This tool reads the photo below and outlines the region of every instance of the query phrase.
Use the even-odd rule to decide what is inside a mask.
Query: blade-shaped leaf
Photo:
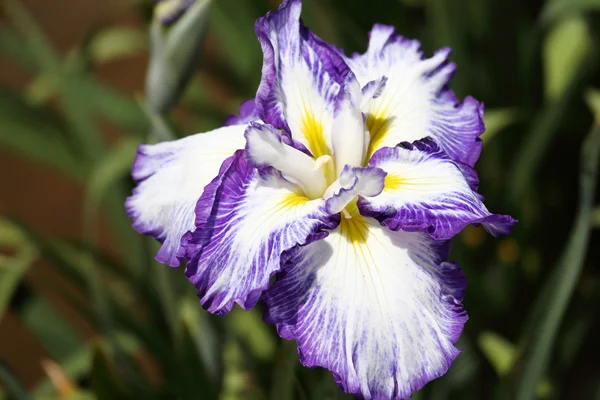
[[[85,171],[85,166],[75,154],[74,149],[70,146],[64,133],[65,127],[51,114],[45,110],[34,107],[26,103],[18,94],[7,88],[0,86],[0,131],[0,145],[35,161],[52,167],[74,178],[81,178]]]
[[[38,248],[27,237],[25,233],[15,224],[5,219],[0,218],[0,320],[3,316],[9,304],[12,294],[17,287],[22,277],[38,257]]]
[[[546,96],[550,102],[554,102],[562,96],[571,83],[582,63],[585,62],[586,55],[590,50],[592,45],[585,20],[581,17],[571,17],[573,18],[564,19],[557,23],[546,36],[543,51],[545,78],[545,88]]]
[[[30,400],[30,397],[21,383],[11,372],[4,364],[0,363],[0,382],[2,382],[8,394],[15,400]]]
[[[516,346],[500,335],[494,332],[482,332],[478,339],[478,343],[481,350],[495,370],[500,377],[510,372],[516,356]]]
[[[540,21],[544,24],[548,24],[565,17],[600,9],[600,0],[550,0],[545,2],[545,4],[540,16]]]
[[[90,42],[87,50],[93,62],[101,63],[119,59],[123,57],[135,54],[147,50],[147,35],[139,29],[123,27],[116,27],[103,30],[97,33]]]
[[[592,227],[592,213],[597,181],[600,152],[600,127],[595,125],[582,146],[579,208],[575,223],[564,251],[552,276],[552,295],[547,298],[539,324],[533,329],[530,337],[526,338],[521,372],[517,377],[515,391],[517,400],[529,400],[534,398],[536,388],[548,365],[558,330],[582,269]]]
[[[484,119],[485,125],[485,130],[481,137],[484,146],[488,144],[495,135],[516,122],[521,118],[517,110],[513,108],[505,108],[503,109],[489,109],[485,111]]]

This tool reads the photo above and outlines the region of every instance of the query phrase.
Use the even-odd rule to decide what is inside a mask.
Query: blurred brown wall
[[[15,217],[45,236],[77,238],[80,234],[82,210],[82,188],[65,177],[11,153],[6,149],[0,148],[0,215]],[[126,25],[139,24],[138,16],[133,9],[133,1],[119,0],[20,0],[27,8],[59,51],[65,52],[79,45],[89,30],[100,25],[113,24]],[[17,315],[9,313],[0,323],[0,357],[10,365],[27,386],[33,386],[43,374],[39,361],[46,355],[38,342],[22,325]],[[97,71],[99,78],[126,92],[142,91],[146,61],[146,57],[141,56],[107,64]],[[31,79],[30,75],[6,59],[0,59],[0,82],[22,89]],[[39,264],[34,267],[26,277],[27,285],[37,290],[37,283],[49,273],[54,273],[47,265]],[[87,336],[94,334],[84,324],[76,320],[75,324]],[[4,24],[9,19],[3,11],[0,18]],[[64,309],[65,305],[57,304]]]

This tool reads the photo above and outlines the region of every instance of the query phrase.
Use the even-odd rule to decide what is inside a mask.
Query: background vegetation
[[[170,269],[153,261],[156,243],[133,232],[122,204],[133,186],[128,172],[138,143],[174,138],[218,127],[243,99],[253,97],[259,80],[262,55],[253,31],[254,20],[279,4],[277,0],[199,0],[177,24],[166,30],[152,20],[152,1],[121,2],[113,13],[129,12],[138,16],[136,25],[100,22],[68,51],[58,51],[19,0],[6,0],[0,31],[0,51],[5,63],[28,73],[26,85],[0,85],[0,158],[17,155],[82,188],[81,205],[72,211],[81,213],[80,235],[68,238],[40,233],[34,224],[25,224],[10,213],[0,219],[0,314],[17,318],[43,349],[32,369],[44,368],[34,384],[24,384],[14,361],[0,363],[1,399],[302,399],[344,399],[327,371],[299,367],[294,344],[278,339],[274,328],[261,322],[261,306],[249,312],[237,310],[225,317],[215,317],[202,310],[181,269]],[[368,30],[376,22],[395,25],[401,34],[421,40],[426,54],[442,46],[450,46],[459,69],[451,86],[460,98],[470,94],[486,104],[484,150],[477,167],[488,208],[513,215],[521,221],[511,236],[494,241],[477,228],[469,228],[453,241],[452,259],[460,262],[470,280],[465,302],[470,319],[458,345],[464,350],[447,375],[413,396],[418,399],[600,399],[599,333],[600,245],[597,175],[600,146],[600,94],[599,52],[600,0],[392,0],[381,1],[304,0],[304,22],[325,39],[351,52],[365,50]],[[145,92],[125,92],[103,82],[96,72],[107,62],[122,66],[140,54],[149,64]],[[0,203],[19,197],[19,188],[0,184]],[[23,348],[22,337],[4,335],[0,349]],[[33,204],[42,209],[53,190],[36,192]]]

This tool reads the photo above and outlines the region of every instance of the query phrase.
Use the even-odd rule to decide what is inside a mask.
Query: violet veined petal
[[[475,192],[471,189],[469,181],[456,163],[430,138],[412,143],[403,143],[396,147],[379,149],[370,160],[370,164],[387,172],[384,189],[380,195],[369,199],[361,198],[358,202],[359,211],[364,215],[376,218],[385,226],[393,230],[418,231],[428,232],[433,239],[441,240],[450,239],[469,224],[482,224],[486,230],[495,236],[509,233],[516,220],[509,216],[490,213]]]
[[[462,104],[450,89],[446,86],[456,70],[455,64],[447,61],[451,50],[446,48],[436,51],[432,58],[424,59],[418,40],[407,39],[394,33],[394,27],[376,24],[370,33],[369,47],[366,53],[354,55],[346,61],[362,85],[384,76],[388,78],[385,89],[380,97],[372,101],[363,109],[371,135],[368,157],[381,147],[391,147],[403,141],[411,142],[429,136],[433,137],[450,156],[454,160],[473,166],[480,154],[482,142],[479,137],[484,130],[483,117],[483,105],[471,97],[467,97]]]
[[[339,227],[332,231],[327,238],[288,253],[286,263],[276,282],[263,296],[266,307],[265,321],[275,324],[281,337],[297,341],[300,362],[308,367],[320,366],[331,370],[340,389],[364,399],[391,400],[406,399],[430,381],[444,374],[460,351],[454,346],[467,319],[461,303],[466,285],[466,280],[458,265],[442,262],[447,255],[447,242],[433,241],[426,233],[416,232],[389,231],[375,220],[358,215],[350,219],[342,219]]]
[[[206,189],[198,203],[195,231],[187,234],[183,240],[190,258],[186,270],[186,276],[196,286],[202,305],[211,313],[222,314],[230,312],[236,302],[244,309],[252,308],[259,299],[261,292],[268,287],[271,275],[280,270],[280,257],[282,253],[298,245],[302,246],[327,235],[325,228],[333,229],[339,221],[339,216],[331,216],[327,213],[324,200],[307,200],[297,186],[287,181],[273,168],[256,169],[248,165],[243,151],[239,151],[224,163],[219,175]],[[205,204],[214,204],[209,213]]]
[[[239,108],[239,115],[229,115],[224,122],[224,126],[237,125],[245,125],[251,122],[257,121],[259,120],[258,113],[256,107],[255,99],[249,99],[242,102]]]
[[[342,59],[336,51],[303,27],[300,18],[302,3],[298,0],[285,0],[277,11],[272,11],[257,20],[255,29],[264,54],[262,74],[262,78],[256,97],[258,113],[262,120],[276,127],[290,132],[293,138],[310,151],[315,158],[325,155],[332,155],[331,135],[334,116],[339,101],[340,89],[349,72]]]
[[[178,266],[186,254],[180,245],[181,237],[189,230],[194,228],[195,206],[205,187],[216,176],[223,161],[237,150],[244,148],[245,143],[244,136],[245,126],[239,125],[223,128],[173,141],[139,146],[137,156],[132,167],[132,176],[138,185],[126,202],[127,213],[133,220],[133,227],[139,232],[153,236],[163,244],[155,257],[159,261],[174,267]]]
[[[361,90],[362,94],[361,104],[360,106],[361,110],[366,109],[370,101],[377,98],[381,96],[384,90],[388,79],[385,75],[375,80],[369,82],[365,84]]]

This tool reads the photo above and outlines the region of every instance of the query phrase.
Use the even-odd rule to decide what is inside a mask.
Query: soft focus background
[[[199,306],[193,286],[186,281],[182,269],[171,269],[153,262],[156,243],[133,232],[122,204],[133,186],[128,171],[138,143],[169,139],[215,128],[246,99],[255,96],[263,56],[253,31],[254,20],[279,4],[278,0],[199,0],[171,28],[163,27],[158,20],[168,8],[160,8],[153,18],[154,1],[114,0],[4,0],[0,16],[0,399],[249,399],[298,400],[345,399],[327,372],[298,365],[294,344],[279,340],[273,327],[262,323],[260,306],[248,313],[237,309],[226,317],[211,316]],[[394,24],[402,35],[421,40],[427,57],[438,47],[450,46],[459,68],[451,86],[460,98],[470,94],[486,104],[484,147],[477,169],[489,209],[511,214],[521,221],[509,238],[492,239],[479,228],[468,228],[453,241],[452,259],[461,263],[470,281],[465,303],[470,318],[458,346],[464,350],[446,376],[429,384],[414,399],[600,399],[600,315],[600,214],[597,179],[600,133],[593,120],[600,121],[600,36],[600,0],[305,0],[303,16],[308,27],[350,53],[366,49],[368,31],[374,22]]]

